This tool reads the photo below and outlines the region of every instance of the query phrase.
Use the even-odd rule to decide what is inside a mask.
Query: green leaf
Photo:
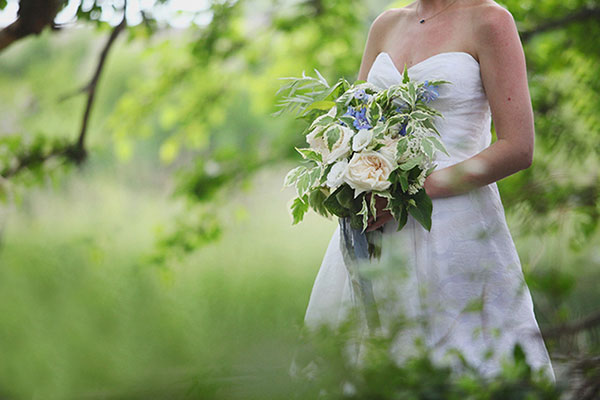
[[[328,111],[337,104],[333,101],[322,100],[320,101],[316,101],[311,104],[305,108],[304,112],[300,115],[304,115],[306,114],[312,110],[323,110]]]
[[[398,221],[397,231],[399,231],[406,225],[408,217],[408,213],[405,207],[402,207],[398,216],[394,216],[397,221]]]
[[[403,79],[402,83],[406,84],[407,83],[411,80],[410,79],[408,75],[408,69],[406,64],[405,62],[403,73]]]
[[[344,183],[336,192],[336,196],[338,201],[340,205],[349,210],[353,210],[353,202],[354,196],[353,189]]]
[[[325,133],[325,137],[327,142],[328,149],[331,151],[333,147],[333,146],[339,139],[341,135],[340,128],[341,127],[333,125],[335,126],[329,127]]]
[[[419,153],[419,155],[410,159],[406,162],[400,165],[400,168],[407,171],[410,170],[421,163],[423,159],[423,155]]]
[[[399,181],[403,192],[407,192],[409,184],[408,183],[408,177],[403,173],[399,173],[398,176]]]
[[[436,148],[438,150],[449,156],[449,154],[446,149],[444,145],[438,138],[433,136],[426,137]]]
[[[415,120],[419,120],[421,121],[426,120],[430,118],[430,115],[427,114],[420,111],[412,111],[414,112],[410,113],[410,117]]]
[[[366,194],[362,194],[362,207],[360,211],[357,213],[362,216],[362,231],[363,233],[366,229],[368,224],[369,210],[366,199]]]
[[[295,198],[291,206],[291,212],[293,219],[293,225],[294,225],[302,221],[304,214],[308,211],[309,205],[307,201],[305,202],[302,198],[298,197],[299,198]]]
[[[432,159],[434,151],[432,143],[428,140],[423,140],[421,144],[422,144],[423,149],[428,159]]]
[[[329,213],[326,208],[324,204],[327,197],[325,193],[319,188],[318,188],[310,192],[308,200],[309,200],[309,205],[319,214],[325,217],[329,217]]]
[[[431,230],[432,201],[426,193],[424,189],[422,189],[414,195],[414,199],[416,203],[416,207],[414,206],[409,206],[408,210],[411,215],[426,229],[429,231]]]
[[[344,207],[340,204],[337,198],[337,195],[342,189],[345,185],[342,185],[334,192],[327,197],[323,204],[331,214],[341,218],[345,217],[350,215],[349,211]]]
[[[284,186],[287,187],[294,185],[297,181],[300,175],[301,175],[305,172],[307,168],[304,166],[299,166],[289,171],[284,180]]]
[[[304,197],[317,182],[318,182],[322,172],[320,167],[315,167],[310,169],[306,169],[299,177],[296,184],[297,192],[299,197]]]
[[[377,213],[375,197],[376,195],[373,191],[371,194],[370,205],[369,203],[370,207],[371,214],[373,217],[375,221],[376,219]]]
[[[318,163],[322,163],[322,155],[308,148],[296,148],[298,147],[294,148],[302,155],[304,159],[312,160],[318,162]]]
[[[399,157],[405,153],[405,152],[408,148],[408,143],[406,137],[399,139],[398,143],[397,144],[397,153],[398,157]]]

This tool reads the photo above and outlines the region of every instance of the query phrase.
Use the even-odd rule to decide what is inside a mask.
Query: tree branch
[[[82,123],[80,132],[75,149],[79,155],[75,160],[78,163],[82,162],[87,156],[84,144],[89,120],[92,108],[94,102],[97,85],[103,69],[108,54],[112,46],[116,39],[126,26],[126,18],[124,13],[122,21],[116,26],[113,29],[100,55],[99,61],[94,74],[90,82],[83,90],[87,91],[88,97]]]
[[[555,338],[570,334],[575,334],[580,332],[586,330],[593,328],[600,325],[600,311],[598,311],[578,321],[568,323],[555,327],[548,329],[546,329],[543,335],[546,338]]]
[[[588,20],[596,20],[600,19],[600,8],[592,6],[587,6],[568,15],[542,23],[538,26],[529,30],[521,31],[520,36],[522,41],[528,41],[534,36],[541,33],[562,28],[572,23],[581,22]]]
[[[40,34],[46,26],[51,26],[56,15],[60,7],[63,3],[63,0],[21,0],[19,6],[18,17],[16,21],[11,24],[0,31],[0,52],[16,41],[32,34]]]

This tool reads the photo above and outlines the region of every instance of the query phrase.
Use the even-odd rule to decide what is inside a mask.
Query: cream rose
[[[356,198],[360,193],[374,190],[379,191],[386,190],[392,184],[388,179],[393,167],[392,162],[382,154],[376,151],[365,151],[358,153],[354,153],[348,165],[345,176],[345,180],[355,191]]]
[[[350,145],[350,141],[354,133],[350,128],[338,125],[336,126],[331,126],[326,129],[323,127],[319,127],[310,132],[307,136],[306,139],[311,149],[319,153],[322,157],[325,164],[330,164],[336,161],[341,157],[346,155],[351,150]],[[327,130],[337,128],[340,130],[340,136],[338,139],[333,145],[330,151],[327,145],[326,136]],[[320,136],[316,137],[322,130],[326,130]]]

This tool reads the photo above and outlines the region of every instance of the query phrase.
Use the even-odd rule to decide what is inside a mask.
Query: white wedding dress
[[[420,333],[433,351],[434,360],[443,362],[446,350],[457,347],[480,372],[488,376],[500,372],[500,357],[512,357],[514,343],[518,341],[523,348],[528,363],[535,369],[542,368],[549,378],[556,381],[552,365],[535,317],[531,295],[523,277],[520,261],[507,224],[497,185],[493,183],[460,195],[433,199],[432,230],[426,230],[410,216],[403,230],[396,231],[396,222],[392,220],[384,226],[382,257],[380,262],[371,262],[371,272],[380,274],[372,278],[373,292],[383,328],[400,315],[427,321],[426,327],[406,329],[394,336],[393,357],[399,361],[412,353],[414,335]],[[446,52],[432,56],[408,69],[410,78],[418,81],[442,79],[452,82],[439,86],[439,97],[429,104],[441,112],[445,118],[435,120],[443,142],[450,156],[438,152],[436,158],[437,169],[453,165],[478,153],[491,144],[491,110],[482,84],[479,62],[466,52]],[[335,326],[345,317],[353,299],[351,285],[340,248],[340,229],[338,225],[329,244],[312,289],[304,320],[306,327],[314,327],[324,323]],[[368,75],[367,81],[383,89],[402,81],[402,75],[388,53],[382,52],[377,57]],[[484,357],[487,350],[494,350],[491,358]]]

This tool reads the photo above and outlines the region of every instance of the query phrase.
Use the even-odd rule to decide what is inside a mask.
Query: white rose
[[[361,193],[374,190],[381,191],[386,190],[392,184],[388,179],[393,167],[389,159],[377,151],[366,151],[358,153],[354,153],[346,171],[345,180],[355,191],[355,198]]]
[[[364,129],[360,129],[358,133],[353,136],[352,145],[352,149],[354,152],[358,152],[366,148],[370,144],[373,137],[373,133],[372,130]]]
[[[306,139],[311,149],[322,155],[323,161],[326,164],[331,164],[341,157],[346,155],[351,150],[350,145],[350,140],[354,133],[351,128],[335,125],[330,127],[321,135],[317,137],[317,135],[325,128],[321,127],[316,128],[307,135]],[[340,136],[336,142],[333,145],[330,151],[327,145],[326,138],[327,130],[334,129],[334,127],[338,128],[340,132]]]
[[[326,185],[331,188],[336,188],[343,183],[345,174],[349,164],[347,160],[342,160],[344,161],[339,161],[334,164],[331,169],[327,176]]]
[[[385,137],[381,142],[384,146],[379,149],[379,152],[385,156],[391,163],[396,163],[397,153],[397,145],[400,138]]]

